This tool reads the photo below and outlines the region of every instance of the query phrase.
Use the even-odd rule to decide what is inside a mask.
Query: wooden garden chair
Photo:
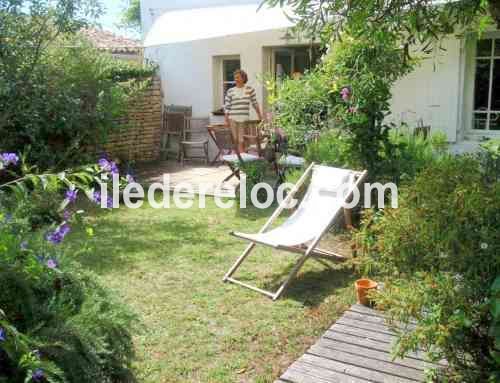
[[[307,259],[311,257],[316,257],[336,261],[345,261],[344,257],[338,254],[321,249],[317,247],[321,239],[335,223],[342,219],[345,202],[351,200],[356,187],[359,191],[367,175],[367,171],[360,172],[317,165],[313,163],[308,168],[288,195],[257,234],[246,234],[232,231],[232,235],[250,242],[241,255],[223,278],[223,282],[231,282],[261,293],[275,300],[280,297],[295,277]],[[297,262],[283,283],[276,292],[270,292],[240,281],[232,277],[257,244],[302,255]],[[269,230],[272,224],[293,198],[299,189],[312,173],[311,180],[309,188],[297,209],[283,224],[273,229]],[[346,189],[342,188],[347,185]]]
[[[240,178],[240,164],[258,161],[264,161],[263,152],[264,141],[267,137],[262,132],[262,125],[260,120],[256,120],[254,121],[249,121],[243,133],[243,141],[246,149],[250,149],[252,144],[255,145],[255,153],[247,152],[241,152],[238,150],[238,146],[231,134],[230,137],[233,149],[232,153],[227,154],[222,156],[222,160],[231,170],[231,174],[222,181],[225,182],[234,177]]]
[[[262,121],[258,120],[251,120],[247,122],[246,126],[242,135],[244,146],[247,152],[250,149],[254,149],[257,154],[261,157],[263,156],[263,149],[265,145],[265,141],[268,137],[263,130],[263,125]]]
[[[184,127],[185,115],[184,113],[176,112],[169,112],[165,110],[163,113],[162,126],[163,124],[163,132],[165,136],[164,141],[164,146],[162,149],[163,155],[165,159],[169,159],[169,154],[174,153],[177,160],[179,161],[181,156],[180,149],[180,144],[182,137],[182,132]]]
[[[181,164],[184,165],[185,160],[202,159],[207,165],[209,162],[209,156],[208,147],[209,143],[208,136],[206,129],[208,122],[208,118],[201,118],[185,117],[185,122],[180,145],[181,145]]]
[[[234,145],[232,140],[232,136],[231,129],[223,124],[218,126],[214,125],[209,125],[207,128],[209,135],[217,148],[217,153],[210,165],[215,165],[218,161],[222,162],[222,156],[232,153],[234,149]]]
[[[164,105],[162,119],[162,128],[161,151],[163,159],[169,159],[169,153],[174,153],[176,157],[177,161],[179,161],[181,157],[181,147],[180,143],[181,141],[186,117],[192,117],[192,107],[175,105]]]

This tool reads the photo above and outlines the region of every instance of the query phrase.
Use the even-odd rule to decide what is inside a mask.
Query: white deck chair
[[[313,163],[308,168],[285,199],[257,234],[249,234],[234,232],[230,233],[237,237],[251,242],[224,277],[223,282],[231,282],[264,294],[275,300],[280,297],[308,258],[313,257],[324,258],[342,262],[345,258],[337,254],[317,248],[319,242],[333,224],[337,222],[343,216],[345,202],[350,201],[353,195],[353,190],[360,187],[367,175],[367,171],[360,172],[317,165]],[[256,244],[268,246],[281,250],[302,254],[286,279],[275,293],[264,290],[240,281],[231,277],[254,248]],[[311,183],[302,201],[296,211],[280,226],[271,230],[266,231],[289,203],[310,174],[312,173]]]

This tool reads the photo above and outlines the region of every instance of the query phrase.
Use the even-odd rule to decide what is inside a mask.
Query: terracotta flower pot
[[[378,285],[375,281],[368,279],[360,279],[355,282],[355,286],[357,295],[357,301],[361,304],[367,306],[371,303],[367,296],[369,291],[372,290],[376,289]]]

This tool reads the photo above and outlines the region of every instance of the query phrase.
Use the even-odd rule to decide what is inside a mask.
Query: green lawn
[[[222,277],[246,244],[229,236],[228,232],[233,229],[250,232],[257,230],[269,216],[269,211],[248,210],[243,213],[232,210],[218,209],[212,200],[207,200],[207,208],[182,210],[173,208],[157,210],[147,206],[137,210],[122,208],[111,213],[100,214],[92,220],[95,235],[90,240],[91,254],[75,256],[82,265],[98,273],[106,286],[114,290],[138,315],[141,323],[135,334],[137,356],[135,367],[138,382],[271,382],[295,359],[354,301],[353,274],[350,270],[336,270],[309,260],[297,279],[282,299],[276,302],[249,290],[234,285],[221,283]],[[296,256],[263,249],[255,253],[240,270],[238,277],[275,290],[292,265]],[[69,239],[76,250],[89,240],[82,231],[73,233]]]

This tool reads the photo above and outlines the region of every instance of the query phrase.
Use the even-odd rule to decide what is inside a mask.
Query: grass
[[[99,274],[104,284],[115,291],[138,315],[141,325],[135,332],[134,342],[137,350],[137,358],[134,367],[138,382],[271,382],[317,338],[354,300],[353,282],[355,278],[351,270],[333,269],[312,261],[307,262],[299,276],[282,299],[276,302],[249,290],[234,285],[221,283],[222,277],[246,244],[228,235],[229,230],[252,232],[261,227],[271,212],[254,210],[242,211],[218,209],[212,200],[207,200],[207,209],[192,208],[185,210],[175,208],[155,210],[148,206],[135,210],[122,208],[109,213],[98,214],[92,221],[94,236],[88,240],[83,229],[68,238],[75,250],[88,245],[90,252],[75,252],[74,258],[84,266]],[[296,256],[287,254],[272,254],[270,249],[259,249],[240,270],[238,277],[269,289],[276,289],[293,264]]]

